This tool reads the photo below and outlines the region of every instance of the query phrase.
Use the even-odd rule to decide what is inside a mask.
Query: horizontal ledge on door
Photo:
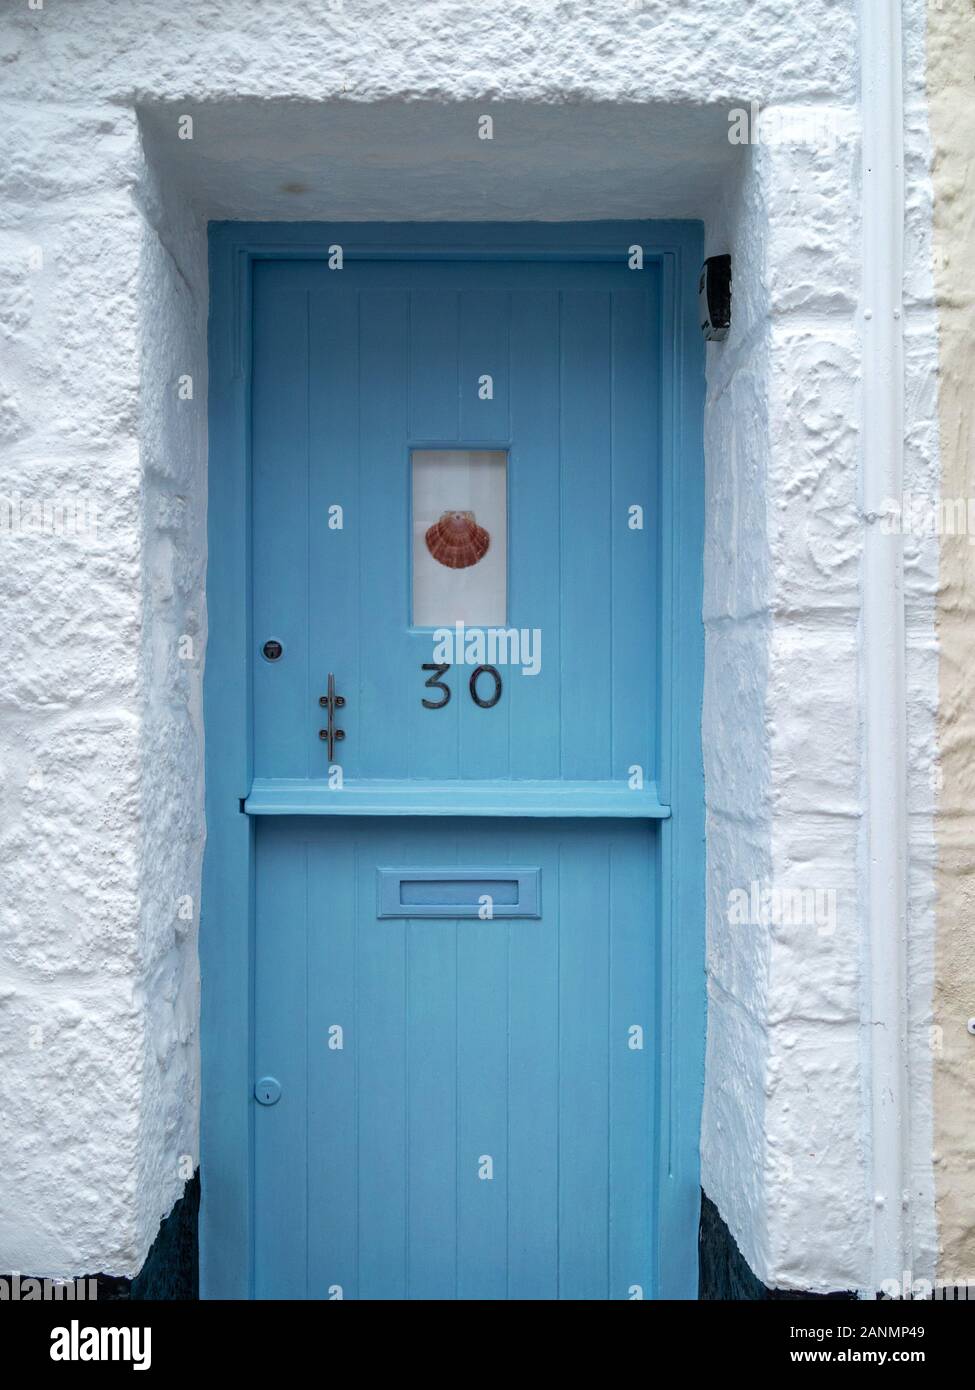
[[[347,780],[341,789],[330,788],[326,780],[256,779],[242,808],[249,815],[465,816],[667,819],[671,808],[661,805],[653,782],[638,791],[623,781],[439,781]]]

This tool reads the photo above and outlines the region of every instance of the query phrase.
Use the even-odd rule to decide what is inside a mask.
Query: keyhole
[[[281,1095],[281,1086],[275,1077],[262,1077],[254,1086],[254,1095],[259,1104],[266,1106],[271,1106],[277,1103]]]

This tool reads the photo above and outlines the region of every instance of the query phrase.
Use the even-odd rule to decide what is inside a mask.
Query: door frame
[[[672,813],[660,822],[660,1018],[656,1295],[660,1298],[697,1298],[697,1242],[700,1204],[699,1147],[706,1027],[705,960],[705,827],[701,729],[704,653],[702,598],[704,511],[703,425],[705,352],[697,315],[697,284],[703,253],[703,225],[689,220],[568,223],[210,223],[209,412],[207,639],[204,696],[207,837],[200,914],[201,1008],[200,1297],[244,1300],[253,1296],[253,1067],[254,819],[242,810],[252,780],[251,497],[251,292],[253,263],[262,259],[323,259],[339,244],[346,260],[626,261],[631,245],[643,246],[644,263],[661,264],[662,463],[659,799]]]

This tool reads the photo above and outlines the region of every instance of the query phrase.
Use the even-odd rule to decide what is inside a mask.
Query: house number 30
[[[475,668],[470,677],[469,684],[470,695],[475,704],[484,709],[492,708],[500,701],[503,687],[500,673],[492,666],[482,665]],[[421,670],[432,672],[425,682],[426,687],[439,691],[442,697],[438,700],[422,699],[422,705],[428,709],[442,709],[450,702],[452,691],[442,678],[450,669],[449,664],[426,663],[422,665]],[[493,693],[486,699],[481,692],[488,684],[488,677],[493,684]]]

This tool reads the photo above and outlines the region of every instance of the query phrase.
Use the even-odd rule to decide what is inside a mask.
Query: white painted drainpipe
[[[900,0],[860,0],[860,50],[863,169],[862,228],[863,262],[863,399],[862,492],[865,532],[862,583],[862,671],[864,697],[867,888],[866,912],[869,958],[868,1022],[872,1116],[873,1253],[871,1297],[885,1280],[898,1279],[911,1267],[907,1202],[908,1104],[907,1073],[906,914],[907,879],[905,638],[902,538],[881,531],[880,517],[892,498],[900,502],[903,491],[903,350],[901,305],[903,278],[903,108]]]

